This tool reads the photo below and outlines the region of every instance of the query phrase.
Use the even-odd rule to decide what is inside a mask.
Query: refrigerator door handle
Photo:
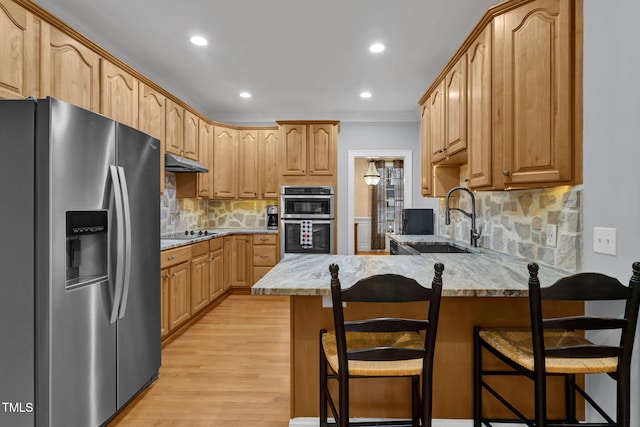
[[[122,194],[123,206],[125,239],[124,237],[125,247],[124,274],[123,291],[119,311],[119,318],[122,319],[125,314],[128,299],[131,271],[131,262],[132,258],[131,249],[132,245],[131,220],[131,214],[128,189],[125,174],[124,168],[119,166],[117,169],[120,180]]]
[[[121,302],[124,282],[125,250],[125,241],[124,243],[125,229],[123,207],[122,192],[121,185],[116,166],[110,164],[110,175],[112,180],[115,203],[117,228],[117,236],[116,240],[117,248],[117,253],[115,270],[115,289],[110,319],[110,324],[117,322],[118,311]]]

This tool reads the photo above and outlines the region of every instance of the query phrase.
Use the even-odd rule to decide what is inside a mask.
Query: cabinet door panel
[[[192,160],[199,161],[198,152],[198,144],[199,122],[199,118],[190,112],[185,110],[184,115],[184,123],[183,156]]]
[[[99,112],[100,64],[100,59],[97,54],[68,35],[48,24],[43,22],[41,36],[41,97],[52,96],[95,112]]]
[[[261,131],[260,136],[261,140],[259,146],[260,151],[259,160],[259,167],[260,173],[259,184],[260,188],[259,192],[262,199],[277,199],[279,195],[278,182],[278,134],[277,130],[271,129]]]
[[[190,268],[190,261],[171,268],[170,269],[170,283],[169,290],[170,294],[169,311],[169,326],[171,332],[187,321],[191,315],[191,306],[190,289],[191,285]]]
[[[106,116],[135,128],[138,128],[138,95],[139,85],[137,80],[130,74],[113,64],[101,58],[101,113]]]
[[[221,250],[210,253],[209,272],[210,287],[209,288],[209,301],[213,301],[224,293],[224,260],[223,251]]]
[[[35,75],[37,60],[37,51],[34,47],[35,23],[32,15],[11,1],[0,0],[0,58],[4,58],[0,63],[0,98],[25,98],[31,95],[38,95],[35,91]]]
[[[571,69],[570,65],[571,39],[570,10],[572,2],[557,0],[538,0],[508,12],[504,17],[504,100],[505,134],[504,161],[507,185],[520,183],[564,181],[571,179],[571,125]]]
[[[160,193],[164,193],[164,172],[165,114],[165,97],[160,93],[140,82],[139,84],[138,119],[139,129],[146,133],[159,139],[160,141]]]
[[[470,188],[490,186],[492,182],[492,148],[491,105],[492,87],[491,74],[492,70],[491,63],[491,36],[490,27],[487,27],[472,44],[468,52],[469,63],[468,72],[468,123],[467,136],[469,167],[468,171]]]
[[[168,334],[169,330],[169,299],[170,276],[168,268],[161,271],[161,284],[160,282],[161,290],[161,338],[164,338]]]
[[[427,99],[421,110],[421,193],[423,197],[428,197],[432,195],[432,169],[431,150],[429,140],[430,135],[429,126],[429,108],[430,98]]]
[[[444,79],[432,93],[429,98],[429,124],[428,128],[430,145],[432,154],[432,162],[437,162],[445,157],[445,127],[444,84]]]
[[[237,180],[238,172],[237,168],[238,160],[238,150],[237,131],[226,127],[214,126],[214,198],[225,198],[232,199],[236,197],[237,193]]]
[[[466,140],[467,120],[466,114],[467,110],[467,71],[466,54],[461,57],[453,68],[447,73],[445,81],[446,85],[446,111],[445,115],[446,119],[446,155],[452,155],[466,148],[467,144]]]
[[[165,105],[166,109],[166,113],[165,124],[166,128],[165,137],[165,151],[177,155],[183,155],[184,122],[184,109],[170,99],[166,99]]]
[[[258,130],[242,130],[239,132],[238,151],[238,197],[254,199],[258,196],[258,134]]]
[[[213,127],[214,126],[200,119],[198,141],[199,149],[198,147],[200,162],[206,166],[209,171],[210,172],[197,174],[198,190],[198,197],[208,198],[212,197],[213,177],[213,166],[212,162],[213,156]]]
[[[334,175],[334,165],[333,146],[332,142],[333,138],[333,125],[329,124],[323,124],[319,125],[309,125],[309,175]]]
[[[209,290],[209,258],[208,253],[199,257],[195,258],[191,262],[191,313],[194,314],[203,308],[208,304]]]
[[[305,175],[307,166],[306,162],[307,156],[307,144],[306,125],[282,125],[283,152],[280,158],[284,161],[282,175]]]

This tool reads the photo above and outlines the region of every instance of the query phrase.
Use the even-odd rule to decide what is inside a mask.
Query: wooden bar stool
[[[640,262],[633,263],[633,273],[628,288],[616,279],[599,273],[580,273],[563,278],[548,287],[541,288],[538,276],[539,266],[534,263],[529,263],[529,296],[531,329],[484,329],[476,327],[474,331],[474,427],[489,426],[498,422],[521,422],[531,427],[572,426],[576,427],[593,426],[630,427],[630,380],[631,360],[640,301]],[[623,315],[615,318],[582,316],[559,318],[543,318],[543,304],[545,300],[580,301],[608,301],[621,300],[625,302]],[[534,381],[534,418],[527,417],[486,381],[484,377],[514,375],[526,376]],[[604,409],[576,383],[576,374],[606,374],[616,382],[616,421]],[[560,376],[564,378],[565,390],[565,418],[560,420],[547,419],[546,379],[550,376]],[[482,390],[487,391],[513,413],[516,418],[509,420],[483,417],[482,412]],[[580,424],[576,415],[576,395],[580,395],[605,421]],[[591,342],[579,331],[616,330],[621,334],[617,345]],[[510,370],[483,370],[482,351],[488,351],[508,366]]]
[[[330,265],[331,287],[335,332],[320,331],[320,426],[387,425],[422,427],[431,426],[432,396],[432,370],[442,287],[443,264],[437,262],[431,288],[425,288],[413,279],[395,274],[376,275],[360,280],[349,289],[342,289],[338,276],[338,265]],[[350,423],[349,414],[349,379],[374,377],[411,377],[412,416],[411,420],[402,420]],[[348,321],[344,321],[343,302],[390,303],[425,302],[424,319],[411,319],[380,317]],[[328,387],[328,379],[335,379],[338,383],[339,398],[337,408]],[[336,422],[328,423],[328,406]]]

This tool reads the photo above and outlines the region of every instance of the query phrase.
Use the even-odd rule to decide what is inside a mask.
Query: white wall
[[[640,260],[640,169],[638,161],[640,157],[640,79],[638,75],[640,68],[640,27],[637,20],[640,15],[640,2],[636,0],[618,0],[613,2],[597,0],[584,0],[584,217],[584,270],[602,272],[616,277],[627,284],[631,274],[631,262]],[[593,226],[612,227],[617,229],[617,257],[593,253]],[[638,334],[633,363],[632,381],[631,426],[640,426],[640,351]],[[587,383],[588,390],[609,402],[608,408],[614,409],[615,390],[605,378],[594,380],[592,376]],[[587,307],[587,312],[598,313],[605,309],[605,304],[592,304]]]
[[[353,226],[348,224],[348,205],[352,202],[348,200],[348,151],[353,150],[412,150],[412,207],[417,208],[421,207],[438,209],[438,199],[424,199],[420,193],[420,125],[418,119],[414,122],[341,122],[341,128],[338,138],[338,199],[339,209],[337,223],[339,234],[337,245],[339,254],[348,254],[348,228]]]

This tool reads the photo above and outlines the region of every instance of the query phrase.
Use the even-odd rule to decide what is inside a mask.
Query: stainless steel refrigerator
[[[100,115],[52,98],[37,100],[0,100],[0,302],[0,426],[43,426],[86,427],[102,425],[138,393],[157,378],[160,365],[159,206],[159,140]]]

